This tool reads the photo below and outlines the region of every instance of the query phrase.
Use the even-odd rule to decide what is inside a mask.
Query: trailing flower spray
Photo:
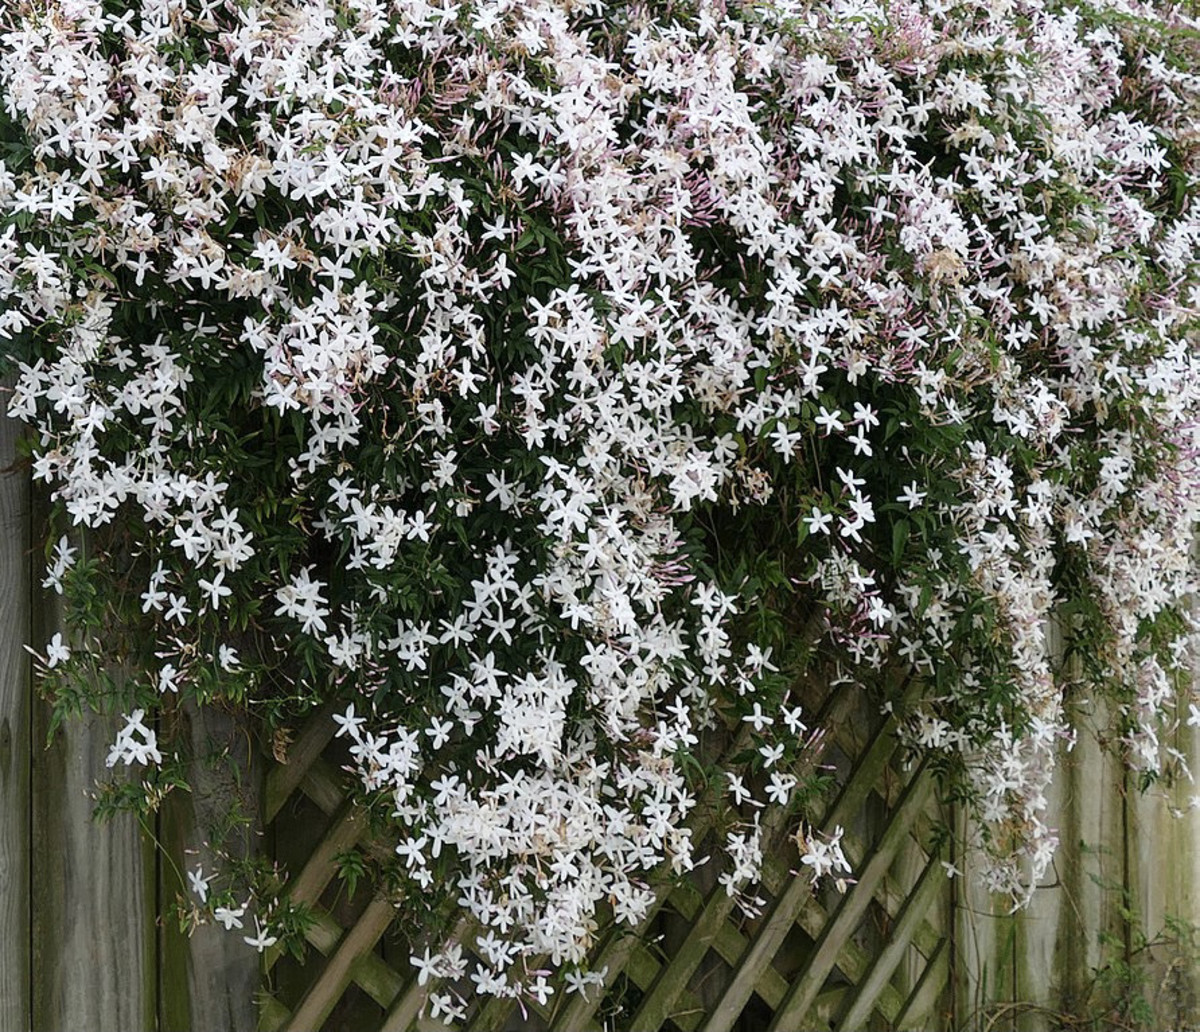
[[[146,806],[172,784],[173,745],[152,715],[183,700],[242,705],[274,727],[329,699],[367,801],[388,813],[404,884],[457,900],[479,926],[478,992],[538,996],[601,979],[583,967],[602,912],[635,927],[654,903],[650,872],[700,862],[687,822],[699,793],[690,765],[699,738],[718,725],[740,727],[750,746],[717,780],[726,810],[724,880],[731,894],[752,886],[762,861],[760,815],[789,801],[813,739],[792,689],[799,672],[818,669],[870,693],[900,664],[923,682],[917,702],[900,713],[908,743],[975,812],[990,885],[1022,901],[1047,868],[1056,840],[1043,818],[1057,750],[1071,739],[1066,691],[1107,699],[1127,762],[1148,776],[1160,771],[1194,657],[1192,544],[1200,511],[1200,76],[1200,23],[1181,8],[1135,2],[691,0],[19,0],[0,15],[0,347],[15,378],[8,410],[33,428],[32,471],[54,500],[45,585],[68,596],[69,632],[37,651],[57,719],[86,704],[129,714],[108,762],[142,772]],[[203,904],[260,950],[274,942],[272,902],[218,894],[197,870]],[[840,839],[799,835],[805,877],[845,881]],[[455,947],[415,958],[423,979],[467,973]],[[462,1002],[442,992],[433,1006],[453,1018]]]

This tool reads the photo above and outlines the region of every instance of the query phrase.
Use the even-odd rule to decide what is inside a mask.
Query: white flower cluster
[[[106,760],[107,766],[112,767],[119,761],[128,766],[135,763],[142,765],[162,763],[163,758],[158,748],[157,733],[145,723],[146,714],[144,710],[136,709],[133,713],[126,716],[126,724],[120,731]]]
[[[994,846],[993,885],[1020,895],[1048,863],[1054,834],[1041,820],[1056,744],[1069,735],[1045,630],[1057,605],[1086,598],[1107,638],[1102,677],[1121,683],[1132,758],[1153,770],[1171,687],[1150,632],[1194,587],[1190,548],[1200,515],[1200,262],[1200,80],[1178,56],[1200,26],[1177,10],[1104,0],[1088,16],[1045,0],[730,4],[701,0],[686,12],[600,0],[40,0],[8,10],[0,42],[2,115],[28,143],[0,161],[0,335],[21,371],[9,409],[38,428],[34,468],[74,524],[142,523],[134,558],[149,560],[139,610],[156,634],[147,701],[229,681],[236,696],[291,678],[356,697],[339,724],[368,792],[385,793],[402,832],[396,852],[415,887],[434,886],[452,855],[456,894],[489,936],[479,991],[545,996],[548,983],[518,977],[519,957],[582,964],[603,906],[633,925],[652,907],[649,871],[694,864],[688,813],[696,806],[681,760],[725,711],[754,727],[753,772],[729,770],[729,795],[745,822],[728,834],[731,893],[761,866],[760,808],[789,800],[806,730],[749,615],[809,595],[831,648],[864,679],[898,658],[937,684],[913,739],[963,765]],[[112,752],[127,763],[160,758],[139,709]],[[849,873],[835,836],[804,855],[813,877]],[[64,538],[47,581],[57,588],[74,557]],[[440,978],[462,975],[456,958],[425,955]]]

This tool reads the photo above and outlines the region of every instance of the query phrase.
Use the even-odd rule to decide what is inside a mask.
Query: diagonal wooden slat
[[[287,749],[287,762],[275,765],[267,776],[264,794],[263,818],[266,823],[275,819],[283,805],[300,784],[305,774],[333,737],[336,727],[332,719],[333,706],[326,705],[306,723],[299,736]]]
[[[289,753],[289,765],[275,769],[287,771],[287,782],[275,779],[274,792],[302,790],[320,809],[334,818],[300,873],[288,883],[289,899],[309,905],[312,919],[305,933],[306,940],[326,957],[337,952],[338,964],[348,964],[348,977],[336,992],[333,1004],[352,980],[382,1007],[388,1008],[403,989],[403,978],[371,951],[378,934],[359,955],[343,955],[345,943],[362,944],[348,935],[326,910],[315,904],[337,871],[336,856],[358,846],[383,859],[393,854],[386,844],[369,837],[365,815],[349,801],[335,768],[322,757],[316,747],[328,744],[334,724],[323,711],[304,729]],[[280,1001],[268,996],[259,1022],[262,1029],[280,1029],[291,1026],[296,1019]],[[266,952],[263,966],[269,972],[282,954],[277,945]],[[366,931],[361,919],[349,933]],[[286,796],[272,801],[277,813]],[[320,977],[326,978],[333,962]]]
[[[924,1032],[929,1028],[929,1016],[934,1013],[938,1000],[946,990],[950,974],[950,959],[953,952],[948,938],[943,938],[934,953],[930,955],[925,969],[900,1012],[891,1020],[897,1029]],[[953,1018],[951,1013],[945,1017]]]
[[[905,903],[884,947],[875,958],[868,973],[858,984],[851,1004],[837,1023],[837,1029],[854,1032],[868,1026],[868,1020],[878,998],[902,959],[928,910],[944,887],[945,877],[939,862],[939,856],[936,852],[930,859],[914,890]]]
[[[405,1032],[417,1022],[420,1011],[424,1006],[430,992],[434,990],[438,983],[432,981],[422,987],[415,976],[406,984],[402,994],[398,995],[387,1014],[379,1032]],[[475,934],[478,926],[471,918],[464,916],[459,920],[450,936],[455,941],[462,942]]]
[[[321,757],[317,757],[304,773],[299,785],[300,790],[327,815],[333,814],[342,804],[347,797],[335,768]]]
[[[299,789],[327,815],[334,815],[348,798],[342,784],[342,777],[336,768],[322,757],[316,757],[299,783]],[[374,835],[367,835],[367,821],[362,822],[363,835],[356,844],[378,860],[388,860],[394,857],[394,846]]]
[[[404,987],[404,979],[372,951],[358,957],[353,964],[350,978],[385,1010],[393,1003]],[[306,931],[306,940],[324,956],[332,955],[345,934],[344,930],[323,908],[314,908],[312,923]],[[284,1027],[292,1013],[277,998],[267,995],[261,1000],[264,1011],[260,1013],[259,1028],[265,1032],[273,1032]]]
[[[590,961],[593,970],[605,972],[604,990],[608,991],[632,957],[638,939],[625,929],[612,929]],[[604,997],[601,993],[575,997],[565,1005],[552,1024],[552,1032],[575,1032],[590,1025]],[[850,693],[834,693],[827,698],[818,715],[817,726],[838,726],[844,723],[852,702]],[[658,880],[657,901],[636,935],[644,935],[670,894]],[[748,728],[742,727],[728,754],[733,755],[743,750],[749,740]],[[705,804],[697,809],[711,821],[713,804],[711,790]],[[694,826],[693,841],[702,842],[708,826],[707,822],[702,828]],[[771,974],[764,972],[764,988],[770,993],[775,987]],[[734,948],[730,936],[719,933],[730,952]],[[823,754],[830,744],[826,742],[820,749]],[[814,758],[812,765],[814,770],[817,762]],[[734,930],[734,942],[738,935]]]
[[[837,908],[829,913],[788,863],[782,834],[788,814],[776,811],[766,832],[767,854],[762,883],[775,898],[766,918],[745,932],[733,912],[733,902],[719,886],[704,896],[688,881],[656,873],[654,912],[639,930],[610,928],[592,955],[592,969],[608,968],[605,981],[609,989],[622,974],[645,995],[617,1027],[653,1032],[669,1024],[685,1032],[700,1029],[725,1032],[740,1018],[752,992],[774,1011],[772,1030],[835,1025],[847,1031],[882,1019],[890,1026],[929,1015],[947,981],[949,955],[942,935],[926,918],[940,882],[935,856],[920,845],[932,838],[924,808],[932,781],[919,773],[911,778],[893,768],[899,757],[894,718],[879,728],[848,719],[850,692],[834,692],[821,710],[820,725],[835,731],[818,751],[823,755],[837,743],[842,755],[853,757],[850,775],[818,825],[827,831],[852,825],[869,801],[891,815],[872,852],[867,853],[849,829],[842,840],[859,873],[858,882]],[[335,856],[355,848],[389,859],[393,850],[370,835],[365,816],[354,809],[341,772],[322,755],[332,737],[332,719],[324,712],[304,728],[289,754],[285,778],[273,770],[269,786],[271,814],[279,814],[288,797],[299,790],[330,818],[329,827],[291,886],[292,899],[310,904],[315,919],[306,937],[329,961],[292,1012],[282,1001],[266,997],[259,1012],[261,1030],[317,1030],[354,981],[387,1012],[381,1027],[388,1032],[450,1031],[422,1010],[438,983],[423,985],[385,963],[373,950],[393,916],[391,907],[377,899],[348,931],[316,902],[336,872]],[[488,1000],[468,1021],[470,1032],[494,1032],[542,1021],[555,1032],[598,1030],[595,1015],[605,995],[594,991],[587,996],[556,996],[548,1006],[527,1003],[530,1019],[514,1015],[515,999]],[[669,958],[646,946],[651,923],[666,904],[692,925]],[[730,968],[726,981],[715,1006],[704,1006],[693,982],[710,951]],[[783,975],[796,961],[776,958],[784,939],[797,924],[815,944],[796,979]],[[889,923],[889,937],[875,957],[853,939],[870,907]],[[913,848],[922,859],[918,882],[909,893],[887,871],[900,848]],[[720,786],[713,786],[695,811],[694,840],[702,842],[720,809]],[[917,988],[898,990],[891,980],[905,956],[919,958]],[[467,950],[473,950],[474,926],[463,918],[454,934]],[[910,697],[919,687],[910,681],[903,695]]]
[[[823,1032],[832,1025],[834,1015],[842,1009],[849,994],[851,987],[844,985],[837,985],[822,990],[814,1001],[805,1019],[805,1032],[811,1029],[819,1029]]]
[[[427,993],[414,979],[407,984],[385,1017],[384,1022],[380,1028],[380,1032],[407,1032],[417,1021],[418,1013],[425,1003]]]
[[[621,973],[630,974],[641,989],[649,988],[662,966],[644,949],[643,940],[647,930],[661,909],[683,887],[666,885],[658,888],[658,897],[642,926],[637,931],[624,927],[614,927],[604,938],[591,963],[591,970],[605,971],[604,991],[609,991]],[[595,1012],[603,1000],[605,994],[594,991],[584,996],[572,996],[555,1017],[551,1025],[552,1032],[571,1032],[591,1026]],[[630,970],[634,957],[642,957],[635,972]],[[707,832],[706,822],[699,830]],[[698,897],[699,893],[688,887]]]
[[[750,945],[750,940],[731,922],[727,921],[717,930],[711,946],[731,968],[735,968]],[[755,992],[774,1010],[785,996],[788,986],[786,981],[773,966],[767,966],[755,987]],[[685,882],[671,894],[670,903],[686,920],[695,920],[704,904],[704,899],[696,888]]]
[[[736,905],[736,899],[718,883],[710,892],[702,911],[693,917],[693,926],[665,969],[643,1000],[631,1023],[636,1028],[658,1028],[670,1016],[679,1023],[673,1012],[675,1001],[686,988],[691,977],[720,936],[721,929],[726,928]],[[791,806],[775,808],[763,823],[763,839],[768,853],[778,846],[783,836],[781,832],[793,810]]]
[[[712,944],[717,953],[731,968],[736,969],[752,942],[729,921],[718,929]],[[753,990],[773,1011],[778,1008],[788,991],[789,983],[771,963],[763,969]],[[839,969],[853,982],[857,983],[865,977],[871,962],[869,955],[851,940],[845,946],[838,962]],[[671,902],[686,919],[693,920],[699,913],[704,901],[692,885],[682,885],[671,895]],[[815,940],[829,920],[829,915],[815,898],[803,909],[797,923]],[[880,991],[876,1007],[890,1023],[903,1009],[906,1000],[891,985],[885,983]],[[768,865],[764,872],[764,884],[774,895],[794,875],[774,858],[768,858]],[[931,936],[938,934],[923,921],[919,927]],[[935,952],[932,948],[925,954],[930,956]],[[937,937],[939,947],[943,940]]]
[[[605,986],[606,990],[630,961],[632,954],[622,949],[622,936],[630,934],[630,930],[613,928],[602,940],[590,963],[592,970],[607,970],[612,974]],[[597,992],[594,997],[577,997],[560,1007],[550,1022],[554,1029],[576,1030],[589,1024],[603,996]],[[691,823],[693,842],[701,843],[713,824],[724,783],[714,783],[707,789]],[[650,882],[656,896],[655,901],[636,934],[640,937],[649,927],[673,891],[674,879],[669,861],[663,864],[651,877]],[[494,1032],[502,1027],[516,1005],[513,1000],[497,999],[488,1002],[473,1022],[473,1032]],[[749,727],[736,725],[736,731],[728,753],[732,755],[744,750],[750,742]],[[825,709],[836,716],[846,704],[841,698],[831,701]],[[542,963],[540,959],[531,966],[538,967]]]
[[[797,1027],[835,965],[842,948],[857,926],[873,896],[876,887],[893,861],[896,853],[908,836],[908,825],[927,801],[933,787],[933,779],[921,770],[914,775],[888,827],[881,837],[874,854],[815,945],[811,962],[798,981],[793,982],[792,988],[776,1013],[770,1028],[771,1032],[787,1032]],[[717,1027],[709,1027],[705,1032],[717,1032]]]
[[[628,963],[641,937],[649,927],[671,894],[673,882],[669,864],[664,864],[651,880],[656,898],[642,924],[637,931],[621,926],[611,928],[602,939],[590,962],[591,970],[605,972],[604,991],[609,990]],[[590,1026],[593,1016],[603,999],[603,994],[599,991],[585,995],[574,995],[556,1016],[551,1026],[553,1032],[572,1032]],[[715,818],[718,788],[714,787],[710,789],[701,805],[696,808],[696,815],[692,825],[694,842],[702,843]],[[742,729],[731,748],[741,750],[749,740],[749,729]]]
[[[871,957],[851,940],[846,945],[838,961],[838,969],[856,985],[865,975]],[[909,894],[901,891],[890,876],[884,876],[875,892],[875,900],[888,915],[900,913]],[[797,918],[797,924],[815,941],[831,917],[816,899],[811,899]],[[923,957],[931,957],[941,945],[946,935],[922,918],[918,923],[911,940]],[[791,872],[773,856],[768,856],[764,865],[763,884],[776,896],[792,876]],[[921,856],[924,864],[930,858],[921,844],[932,837],[923,813],[912,827],[912,841],[908,845]],[[885,986],[879,1009],[891,1021],[900,1011],[904,1001],[890,986]],[[842,840],[847,857],[866,858],[866,851],[848,830]]]
[[[311,1032],[318,1029],[337,1003],[352,979],[355,961],[372,949],[394,917],[395,909],[391,901],[377,897],[370,904],[351,930],[347,932],[322,973],[307,991],[284,1028],[284,1032]]]
[[[347,806],[314,850],[300,873],[288,883],[287,894],[290,902],[311,905],[316,902],[337,870],[336,857],[351,848],[358,841],[363,829],[363,817],[351,806]],[[276,945],[268,949],[264,957],[264,965],[267,972],[272,969],[283,951],[281,946]]]
[[[603,1000],[604,995],[611,989],[619,976],[625,969],[639,941],[639,934],[631,929],[622,927],[612,929],[602,943],[592,970],[604,971],[603,992],[594,991],[574,996],[558,1015],[552,1025],[552,1032],[569,1032],[591,1026],[593,1016]],[[663,891],[648,915],[648,921],[653,919],[668,897],[668,893]]]
[[[722,898],[724,892],[717,892],[710,900],[710,906],[703,915],[688,914],[689,918],[697,918],[697,924],[672,963],[672,969],[661,977],[633,1020],[633,1028],[657,1028],[667,1016],[667,1010],[675,994],[683,987],[709,947],[724,940],[728,948],[719,951],[729,963],[736,964],[750,943],[723,922],[720,931],[711,929],[712,907],[725,916],[731,908]],[[780,1004],[786,991],[786,984],[771,965],[766,965],[754,987],[755,991],[773,1008]],[[894,1012],[898,1009],[900,1002],[897,997],[890,1009]],[[731,933],[726,939],[721,936],[722,931]],[[861,960],[857,967],[864,967]]]
[[[290,1012],[285,1005],[273,996],[265,992],[258,997],[259,1014],[257,1027],[259,1032],[275,1032],[283,1026],[290,1016]]]
[[[803,878],[793,878],[776,900],[758,936],[738,967],[733,980],[704,1026],[706,1032],[715,1032],[731,1028],[748,1000],[760,975],[772,961],[784,939],[811,895],[811,887]],[[882,733],[874,741],[839,796],[822,825],[826,830],[849,823],[851,817],[856,814],[896,748],[895,739]]]
[[[632,1028],[658,1029],[665,1022],[675,1002],[685,990],[692,975],[704,959],[717,936],[719,929],[725,925],[737,899],[727,893],[723,885],[718,883],[711,891],[703,911],[699,914],[684,942],[669,963],[657,978],[632,1019]]]
[[[852,940],[846,943],[838,960],[838,968],[847,978],[856,983],[864,977],[871,962],[870,955]],[[832,917],[814,897],[808,901],[798,916],[796,923],[814,941],[818,940]],[[904,1004],[904,997],[889,984],[884,986],[876,1007],[890,1023],[900,1012]],[[788,990],[785,986],[785,992],[772,1002],[773,1009],[777,1010]],[[754,989],[762,995],[760,987],[765,976],[760,975],[760,980]],[[767,970],[775,970],[769,964]]]
[[[648,990],[658,979],[664,966],[643,943],[639,942],[626,968],[625,972],[639,989]],[[673,1023],[686,1032],[692,1032],[703,1016],[704,1010],[694,993],[685,988],[678,996],[678,1006],[671,1016]]]

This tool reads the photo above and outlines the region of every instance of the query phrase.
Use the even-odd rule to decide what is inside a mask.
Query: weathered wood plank
[[[1200,972],[1185,949],[1181,950],[1170,927],[1176,923],[1200,926],[1200,810],[1193,809],[1191,801],[1197,787],[1182,775],[1171,783],[1159,785],[1144,794],[1133,792],[1127,798],[1126,881],[1130,889],[1130,901],[1145,934],[1152,938],[1165,934],[1163,945],[1149,950],[1142,960],[1146,965],[1147,1002],[1154,1008],[1156,1027],[1171,1028],[1195,1027],[1200,1016]],[[1184,725],[1175,730],[1169,743],[1185,757],[1192,774],[1200,773],[1200,729]]]
[[[33,1028],[57,1030],[85,1029],[89,1032],[148,1032],[157,1026],[156,989],[155,869],[152,848],[133,816],[123,815],[101,826],[92,819],[94,783],[104,774],[109,743],[116,735],[117,721],[96,715],[69,722],[59,730],[50,749],[41,748],[47,737],[49,707],[43,704],[34,706],[33,825],[33,959]],[[53,608],[38,625],[39,610],[34,609],[34,641],[45,641],[59,624]]]
[[[609,989],[624,969],[638,943],[670,896],[672,889],[668,873],[670,864],[664,864],[650,881],[655,888],[656,898],[640,928],[636,931],[623,926],[611,928],[589,963],[592,969],[605,972],[604,992]],[[554,1032],[572,1032],[592,1026],[594,1013],[602,1001],[603,995],[599,990],[585,994],[577,994],[558,1013],[552,1025]],[[703,842],[712,824],[715,813],[715,806],[711,794],[699,808],[692,825],[694,842]],[[733,748],[739,748],[749,735],[738,739]]]
[[[278,1000],[269,994],[265,993],[259,998],[259,1015],[257,1029],[261,1032],[274,1032],[283,1027],[290,1017],[290,1011]]]
[[[608,990],[626,967],[639,940],[655,919],[673,890],[660,879],[651,879],[657,883],[657,899],[646,920],[636,933],[624,928],[612,929],[590,961],[592,969],[605,971],[604,992]],[[602,1001],[603,993],[598,992],[577,995],[566,1004],[556,1016],[552,1026],[554,1032],[572,1032],[594,1026],[594,1014]],[[853,700],[850,693],[841,692],[824,698],[816,722],[819,727],[841,726]],[[693,842],[702,842],[711,824],[719,793],[715,787],[710,789],[700,807],[693,825]],[[748,729],[742,726],[729,752],[732,756],[744,748],[749,739]],[[730,951],[735,946],[722,929],[721,939]],[[761,981],[770,985],[773,981],[764,967]],[[846,810],[855,804],[856,797],[852,795],[846,798]],[[815,756],[810,759],[809,774],[818,761]],[[821,756],[828,747],[828,742],[815,751]],[[774,863],[774,858],[767,857],[768,866]],[[886,750],[889,756],[894,743]]]
[[[385,1010],[396,1001],[405,986],[403,977],[373,952],[366,952],[351,965],[351,979]],[[344,929],[322,908],[318,906],[312,910],[312,920],[305,933],[306,941],[326,957],[333,953],[345,934]],[[260,1001],[266,1012],[260,1011],[259,1021],[260,1027],[278,1018],[278,1023],[269,1027],[280,1028],[290,1014],[281,1002],[267,994]]]
[[[723,885],[717,884],[712,889],[701,913],[697,915],[685,940],[647,993],[632,1020],[632,1028],[658,1029],[666,1019],[676,1001],[687,987],[689,981],[714,944],[720,928],[725,925],[735,904],[735,899],[727,893]]]
[[[1006,900],[991,898],[981,887],[975,870],[980,859],[968,850],[958,863],[965,875],[955,888],[955,1023],[964,1029],[991,1021],[996,1032],[1037,1032],[1045,1023],[1045,1008],[1068,1013],[1085,1002],[1093,972],[1101,962],[1101,934],[1121,935],[1126,869],[1126,808],[1123,766],[1110,733],[1110,716],[1102,701],[1085,694],[1070,704],[1069,722],[1079,730],[1075,749],[1059,748],[1055,778],[1047,793],[1046,823],[1059,831],[1060,844],[1052,869],[1027,909],[1013,915]],[[1059,624],[1053,620],[1047,627],[1047,647],[1069,677],[1079,673],[1076,661],[1068,657]],[[965,818],[960,822],[959,841],[973,841]]]
[[[750,945],[750,940],[732,923],[727,921],[718,928],[711,946],[731,968],[735,968]],[[773,966],[767,966],[755,987],[756,993],[773,1009],[781,1002],[787,992],[788,984]],[[696,888],[690,883],[683,883],[674,890],[670,897],[670,903],[688,921],[695,920],[704,904],[704,899]]]
[[[420,1015],[429,994],[436,986],[432,983],[421,986],[414,976],[391,1007],[379,1032],[408,1032],[414,1026],[420,1027]],[[455,941],[465,941],[467,936],[472,935],[477,927],[472,919],[464,916],[458,922],[450,937]]]
[[[635,1028],[658,1028],[673,1011],[676,1002],[720,938],[722,929],[726,928],[737,901],[718,882],[711,886],[702,911],[691,915],[692,926],[675,949],[669,963],[645,997],[632,1020]],[[763,823],[763,840],[767,845],[767,852],[775,852],[784,837],[782,831],[792,814],[792,806],[774,808]],[[719,998],[724,986],[709,979],[707,989],[714,1002]],[[771,982],[767,972],[773,970],[769,964],[759,972],[755,985]],[[743,952],[739,951],[734,961],[740,961]]]
[[[1058,750],[1056,779],[1047,793],[1046,822],[1060,831],[1060,845],[1051,869],[1027,908],[1003,919],[1013,928],[1013,978],[1007,999],[1063,1011],[1076,1005],[1086,995],[1093,968],[1100,962],[1100,933],[1119,929],[1123,873],[1124,802],[1122,762],[1111,748],[1102,748],[1094,734],[1084,732],[1073,751]],[[1041,1032],[1046,1016],[1034,1008],[1018,1008],[1007,1016],[1016,1032]],[[1096,882],[1111,882],[1108,891]],[[997,995],[993,1000],[1004,1003],[1006,997]]]
[[[291,902],[311,905],[317,901],[337,870],[336,857],[352,848],[361,836],[366,825],[361,815],[352,805],[348,805],[323,837],[300,873],[289,882],[286,891]],[[264,968],[269,972],[282,954],[282,946],[276,945],[268,949],[264,956]]]
[[[838,960],[838,968],[852,981],[857,982],[865,976],[871,962],[871,955],[852,940],[845,944]],[[796,918],[796,923],[815,941],[829,922],[830,915],[815,897],[809,899]],[[885,984],[876,1003],[877,1008],[890,1022],[901,1010],[905,1000],[890,983]],[[758,992],[763,982],[763,975],[755,987]],[[777,1008],[782,997],[772,1005]]]
[[[30,808],[31,710],[30,662],[24,647],[29,637],[31,594],[29,580],[29,483],[27,470],[15,466],[19,422],[0,414],[0,884],[0,1019],[0,1029],[23,1032],[31,1026],[30,940],[30,878],[31,816]],[[7,406],[8,393],[0,391],[0,413]]]
[[[304,773],[299,787],[325,814],[332,814],[340,807],[345,798],[345,788],[342,775],[330,764],[322,758],[318,756]]]
[[[965,876],[956,884],[955,925],[955,1027],[972,1028],[992,1021],[995,1032],[1034,1032],[1044,1026],[1045,1014],[1038,1007],[1067,1012],[1082,1003],[1094,970],[1101,962],[1101,933],[1120,935],[1125,873],[1125,794],[1121,760],[1111,744],[1103,744],[1109,716],[1092,699],[1078,704],[1070,717],[1081,729],[1074,750],[1059,750],[1055,782],[1047,794],[1046,822],[1059,830],[1060,844],[1051,873],[1024,912],[1011,913],[1008,900],[992,897],[981,887],[977,872],[979,858],[969,852],[957,862]],[[960,822],[959,841],[972,841],[965,814]]]
[[[179,877],[198,865],[211,873],[219,866],[212,847],[215,836],[225,836],[219,844],[228,854],[246,858],[256,852],[260,838],[257,816],[261,785],[261,767],[250,746],[246,728],[240,719],[211,706],[202,708],[189,704],[174,713],[176,741],[189,758],[187,776],[191,792],[173,792],[165,801],[159,818],[159,839],[169,852],[170,862],[160,856],[158,867],[160,908],[159,993],[160,1028],[172,1032],[253,1029],[256,1020],[254,996],[261,982],[258,954],[244,943],[241,934],[210,924],[196,928],[188,938],[180,932],[171,912],[173,901],[191,892]],[[226,831],[232,813],[242,814],[249,823]]]

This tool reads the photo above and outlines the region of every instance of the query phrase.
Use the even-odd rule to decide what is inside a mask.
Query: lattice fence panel
[[[797,873],[796,814],[776,808],[765,822],[764,906],[758,918],[748,918],[713,878],[658,878],[656,905],[640,930],[612,927],[596,942],[592,968],[606,971],[604,992],[551,997],[547,1004],[488,999],[475,1006],[466,1025],[474,1032],[583,1032],[590,1029],[639,1032],[721,1032],[935,1028],[944,1025],[951,964],[949,890],[933,826],[933,778],[921,766],[906,771],[891,721],[868,727],[860,705],[845,691],[831,698],[818,720],[831,731],[822,744],[822,762],[838,768],[838,786],[816,826],[828,832],[840,826],[856,879],[842,896],[831,889],[814,894],[808,878]],[[291,899],[309,905],[315,918],[307,932],[311,955],[285,980],[274,978],[282,957],[276,949],[264,955],[268,986],[259,1009],[263,1032],[355,1029],[360,1032],[446,1029],[429,1013],[428,998],[437,983],[420,984],[407,960],[409,946],[387,946],[395,909],[383,896],[332,902],[339,857],[356,848],[386,859],[391,847],[372,838],[366,821],[345,795],[328,711],[311,719],[266,780],[265,816],[286,837],[298,823],[319,831],[312,850],[288,883]],[[696,808],[692,839],[703,846],[718,808],[711,797]],[[461,918],[453,934],[469,953],[479,930]]]

